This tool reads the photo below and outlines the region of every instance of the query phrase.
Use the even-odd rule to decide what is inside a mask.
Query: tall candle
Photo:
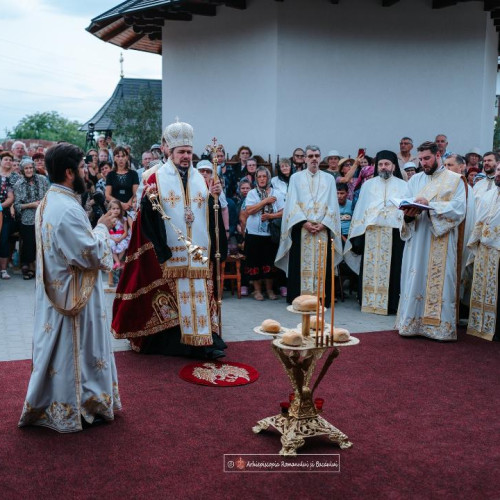
[[[318,238],[317,243],[316,263],[317,267],[317,281],[316,285],[317,289],[317,293],[316,316],[316,333],[315,344],[318,348],[319,336],[319,332],[318,328],[319,322],[319,317],[320,295],[320,283],[321,261],[321,242]]]
[[[333,345],[334,325],[334,320],[335,298],[335,267],[334,260],[335,254],[335,247],[334,240],[335,239],[331,238],[331,325],[330,329],[331,345]]]
[[[326,280],[327,257],[327,253],[328,247],[327,242],[324,242],[324,250],[322,253],[323,260],[322,273],[322,310],[321,333],[321,346],[324,346],[324,340],[325,318],[325,310]]]

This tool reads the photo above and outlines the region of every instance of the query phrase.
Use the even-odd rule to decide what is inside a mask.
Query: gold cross
[[[205,198],[202,194],[201,192],[198,192],[194,198],[191,200],[196,203],[201,210],[202,207],[203,202],[204,204]]]
[[[176,195],[175,191],[171,190],[170,190],[168,194],[168,197],[164,197],[163,200],[173,208],[174,208],[177,203],[181,199],[180,196]]]

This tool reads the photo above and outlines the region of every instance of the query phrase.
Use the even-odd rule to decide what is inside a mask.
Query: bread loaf
[[[341,328],[334,328],[334,333],[333,338],[334,336],[334,342],[348,342],[350,339],[350,334],[348,330]]]
[[[291,346],[298,347],[302,346],[303,340],[303,338],[301,334],[295,331],[291,330],[283,334],[281,340],[283,344]]]
[[[316,310],[317,302],[317,298],[312,295],[300,295],[293,300],[292,305],[296,311],[311,312]]]
[[[262,322],[261,326],[261,330],[264,332],[271,333],[279,333],[281,329],[281,326],[279,322],[271,319],[267,319]]]
[[[310,328],[313,330],[321,330],[322,323],[322,319],[320,316],[318,319],[316,315],[314,315],[310,317]]]

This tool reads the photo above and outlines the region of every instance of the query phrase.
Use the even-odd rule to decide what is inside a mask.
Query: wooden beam
[[[246,1],[247,0],[225,0],[225,2],[224,2],[226,6],[241,10],[245,10],[247,8]]]
[[[458,3],[458,0],[432,0],[432,9],[439,9],[455,5]]]
[[[123,23],[107,33],[104,34],[99,38],[105,42],[107,42],[127,29],[129,27],[124,23]]]
[[[497,9],[495,8],[500,8],[500,0],[484,0],[484,10],[487,11],[491,11]]]
[[[162,31],[160,30],[162,29],[157,26],[149,25],[134,25],[133,27],[133,31],[138,34],[147,34]]]
[[[133,45],[146,36],[145,34],[137,34],[137,33],[132,36],[125,42],[121,44],[121,47],[124,49],[128,49]]]

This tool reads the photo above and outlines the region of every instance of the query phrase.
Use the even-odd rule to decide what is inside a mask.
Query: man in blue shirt
[[[352,201],[347,198],[348,192],[348,188],[346,184],[339,183],[341,184],[337,184],[337,195],[339,207],[341,226],[342,245],[344,246],[348,236],[353,212]]]

